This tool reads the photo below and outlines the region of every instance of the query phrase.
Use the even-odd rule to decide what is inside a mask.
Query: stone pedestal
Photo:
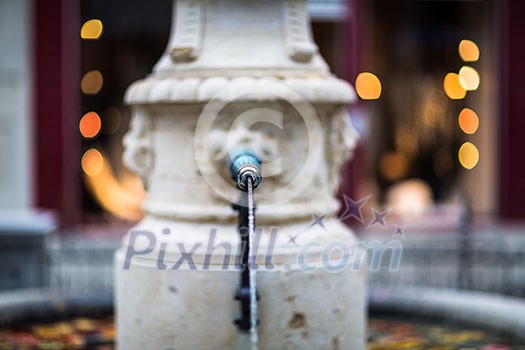
[[[50,213],[31,209],[33,193],[32,183],[31,152],[33,145],[31,114],[31,54],[30,49],[32,2],[28,0],[0,0],[0,179],[0,290],[42,287],[47,284],[47,238],[56,228],[56,223]]]
[[[2,266],[0,273],[0,291],[43,287],[48,285],[49,265],[48,240],[50,235],[55,232],[56,227],[54,218],[49,212],[27,211],[0,211],[0,266]]]
[[[166,51],[149,77],[133,84],[125,97],[133,112],[132,126],[125,139],[125,160],[142,178],[148,190],[148,197],[144,204],[146,218],[128,233],[115,257],[118,336],[119,349],[232,349],[239,345],[239,332],[233,322],[239,315],[239,304],[233,298],[241,275],[233,257],[238,253],[237,212],[231,208],[239,196],[228,171],[229,154],[235,149],[248,148],[262,159],[263,182],[256,190],[258,284],[260,318],[259,349],[365,349],[365,273],[353,234],[334,217],[339,205],[334,197],[340,168],[354,146],[356,137],[344,107],[356,98],[351,85],[332,76],[311,39],[305,1],[277,0],[269,1],[222,0],[212,1],[180,0],[175,2],[173,31]],[[313,223],[313,214],[327,217]]]
[[[31,121],[30,68],[31,60],[29,47],[31,10],[31,2],[26,0],[17,1],[9,0],[0,0],[0,107],[0,165],[0,211],[29,210],[32,195],[31,180],[31,150],[32,146]]]

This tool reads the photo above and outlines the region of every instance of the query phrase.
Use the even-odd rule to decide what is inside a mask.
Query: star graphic
[[[405,237],[403,229],[407,226],[400,226],[402,227],[395,225],[395,231],[393,235],[394,236],[398,236]]]
[[[367,227],[368,228],[376,224],[378,224],[386,228],[386,225],[385,220],[389,213],[391,209],[386,210],[382,212],[380,212],[374,208],[372,208],[372,212],[374,217],[373,219]]]
[[[364,222],[361,210],[365,202],[369,199],[371,195],[368,196],[356,202],[346,195],[344,193],[343,196],[346,208],[342,215],[341,214],[340,220],[343,221],[351,217],[353,217],[362,223]]]
[[[289,236],[289,240],[288,243],[292,243],[296,245],[296,241],[297,235],[293,236],[291,235],[287,235]]]
[[[313,220],[309,227],[310,228],[317,225],[320,226],[326,231],[323,220],[324,220],[327,214],[320,215],[314,214],[312,214]]]

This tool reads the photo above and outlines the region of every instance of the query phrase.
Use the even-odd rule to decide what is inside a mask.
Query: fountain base
[[[116,252],[116,267],[117,327],[119,331],[119,348],[128,350],[139,349],[233,349],[239,341],[240,334],[233,321],[239,316],[238,302],[234,299],[240,273],[233,260],[224,265],[226,256],[235,251],[239,241],[234,224],[220,224],[210,233],[208,224],[192,225],[193,235],[182,235],[187,223],[157,222],[157,230],[145,234],[141,226],[153,222],[147,219],[130,233],[122,248]],[[259,307],[260,325],[258,329],[260,349],[365,349],[365,268],[356,268],[356,241],[345,226],[334,220],[325,220],[326,231],[320,227],[313,227],[297,235],[292,242],[288,232],[299,232],[299,224],[286,225],[280,231],[262,230],[257,245],[257,283],[260,296]],[[152,250],[151,237],[155,237],[155,246]],[[136,252],[131,258],[130,252]]]

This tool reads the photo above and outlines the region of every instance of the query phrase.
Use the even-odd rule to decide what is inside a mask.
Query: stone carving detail
[[[216,163],[216,168],[224,168],[224,165],[228,164],[228,158],[231,151],[237,149],[249,149],[256,153],[263,163],[265,174],[269,177],[273,175],[283,173],[282,164],[278,158],[280,150],[278,140],[272,135],[267,132],[260,130],[253,131],[247,126],[242,123],[238,123],[237,125],[233,125],[229,130],[217,129],[210,132],[210,149],[213,161]]]
[[[294,60],[298,62],[309,62],[317,51],[317,47],[311,40],[309,31],[306,5],[306,1],[290,0],[286,0],[284,10],[285,34],[287,51],[289,56]]]
[[[188,62],[196,59],[201,51],[204,22],[204,6],[202,1],[194,0],[179,0],[176,5],[175,14],[176,14],[175,25],[175,35],[170,52],[170,55],[174,63],[181,62]]]
[[[255,92],[260,91],[275,94],[275,98],[270,95],[264,96],[267,101],[283,98],[289,101],[295,101],[299,98],[306,99],[310,102],[332,103],[347,104],[355,101],[356,97],[354,90],[347,82],[333,76],[321,77],[314,76],[306,78],[279,78],[270,76],[262,78],[250,77],[243,77],[227,78],[222,76],[210,77],[201,79],[197,78],[178,78],[174,76],[159,78],[153,76],[133,83],[127,91],[125,98],[126,103],[130,104],[163,103],[208,102],[212,99],[219,101],[229,101],[229,96],[238,94],[239,90],[245,92],[251,91]],[[238,100],[244,100],[248,102],[254,99],[252,95],[248,94],[239,96]]]
[[[356,146],[359,136],[352,124],[350,117],[345,109],[341,108],[337,114],[333,116],[330,134],[330,146],[332,157],[330,168],[329,184],[332,191],[334,192],[337,190],[340,183],[340,173],[342,165],[348,160],[350,159],[352,153]]]
[[[141,178],[145,187],[148,188],[149,176],[153,167],[154,159],[154,152],[151,137],[152,126],[151,119],[141,107],[135,107],[132,111],[132,117],[130,125],[130,129],[125,136],[123,140],[125,149],[124,152],[124,163],[132,170],[138,174]]]

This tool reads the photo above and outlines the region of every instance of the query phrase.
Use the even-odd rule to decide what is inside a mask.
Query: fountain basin
[[[369,303],[370,318],[368,336],[368,348],[385,350],[402,348],[433,349],[439,347],[449,349],[471,348],[486,349],[516,349],[525,343],[522,332],[524,304],[518,299],[493,294],[445,289],[414,287],[396,287],[378,286],[371,288]],[[38,328],[46,327],[59,333],[64,331],[64,324],[85,341],[90,342],[89,347],[69,346],[68,349],[114,349],[114,329],[109,323],[112,317],[113,299],[111,293],[69,295],[45,289],[33,289],[20,291],[0,293],[0,343],[3,347],[15,338],[26,342],[20,349],[42,349],[36,345],[30,345],[29,339],[38,340],[49,345],[50,341],[38,337]],[[106,328],[102,330],[86,329],[86,324]],[[332,344],[332,349],[345,349],[335,340]],[[51,349],[63,349],[58,341]],[[106,337],[93,337],[102,334]]]

